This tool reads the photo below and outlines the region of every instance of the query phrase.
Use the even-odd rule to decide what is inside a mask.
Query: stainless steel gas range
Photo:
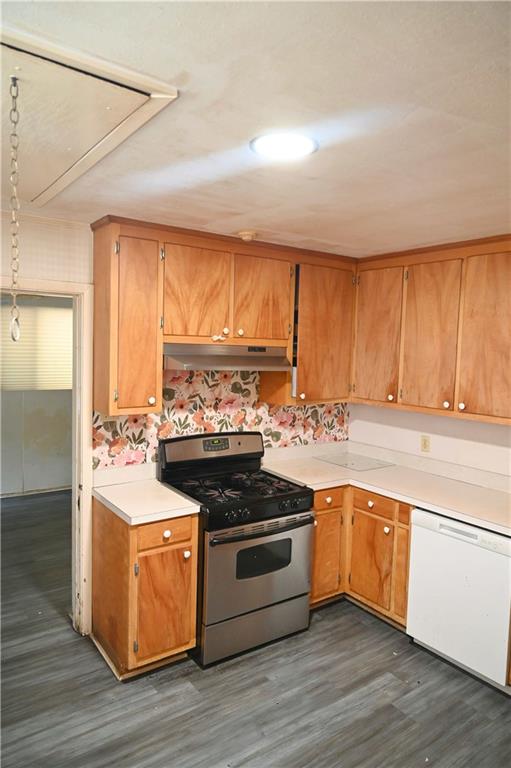
[[[308,627],[313,518],[313,492],[310,488],[288,481],[261,469],[261,459],[264,454],[262,435],[258,432],[235,432],[174,438],[159,441],[158,480],[200,503],[200,563],[198,601],[197,659],[203,666]]]

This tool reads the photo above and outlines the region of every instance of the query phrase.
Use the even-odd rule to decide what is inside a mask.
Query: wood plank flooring
[[[189,660],[123,684],[116,681],[88,638],[75,635],[66,617],[70,598],[70,498],[67,492],[2,502],[3,680],[2,768],[309,768],[508,768],[511,763],[511,703],[505,696],[409,643],[407,637],[347,602],[336,603],[314,613],[310,630],[204,671]]]

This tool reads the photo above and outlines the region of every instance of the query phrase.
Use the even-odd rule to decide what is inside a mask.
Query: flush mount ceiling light
[[[250,143],[251,149],[257,154],[265,158],[270,160],[287,162],[297,160],[309,155],[318,149],[318,144],[310,137],[302,134],[291,132],[277,132],[269,134],[263,135],[254,139]]]

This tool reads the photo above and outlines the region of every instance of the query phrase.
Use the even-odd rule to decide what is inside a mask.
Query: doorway
[[[2,339],[2,434],[1,495],[3,526],[14,548],[30,543],[23,533],[32,537],[32,549],[27,555],[31,561],[47,559],[47,569],[39,574],[47,580],[40,585],[54,590],[55,609],[60,613],[71,614],[74,628],[82,634],[90,633],[91,615],[91,563],[90,559],[92,460],[92,285],[27,279],[18,295],[22,335],[16,363],[13,358],[15,344],[5,352]],[[10,297],[5,280],[1,281],[2,335],[8,334]],[[50,363],[44,360],[44,346],[50,349]],[[31,342],[22,350],[22,341]]]

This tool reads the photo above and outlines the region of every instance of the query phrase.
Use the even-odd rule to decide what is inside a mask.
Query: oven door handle
[[[258,532],[250,534],[234,536],[229,538],[214,538],[210,540],[209,545],[213,547],[220,545],[246,541],[258,538],[264,538],[273,535],[277,535],[312,524],[313,524],[315,518],[311,515],[287,526],[262,532]]]

